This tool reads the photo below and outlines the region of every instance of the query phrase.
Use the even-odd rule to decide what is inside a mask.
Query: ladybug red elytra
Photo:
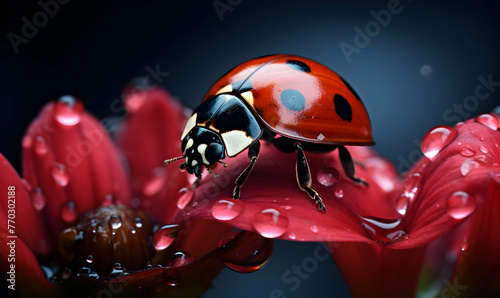
[[[237,66],[228,72],[213,85],[205,96],[201,104],[188,120],[181,138],[183,155],[164,161],[165,165],[185,157],[185,161],[180,167],[200,179],[203,166],[207,169],[211,176],[218,178],[209,167],[218,162],[225,165],[222,161],[226,156],[233,157],[248,148],[248,155],[251,163],[236,179],[233,197],[239,200],[241,188],[258,159],[261,140],[272,142],[276,148],[283,152],[290,153],[297,151],[296,169],[298,186],[312,198],[321,210],[326,210],[321,198],[315,190],[311,188],[311,176],[304,150],[327,152],[338,148],[343,168],[347,176],[357,183],[366,183],[356,176],[352,158],[344,145],[373,145],[370,120],[364,105],[352,87],[333,71],[317,62],[302,57],[287,55],[270,55],[249,60]]]

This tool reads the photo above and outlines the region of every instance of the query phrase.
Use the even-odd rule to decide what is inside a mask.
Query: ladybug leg
[[[343,146],[339,146],[338,148],[339,152],[339,157],[341,161],[345,174],[352,180],[356,183],[359,184],[363,184],[367,186],[369,186],[367,182],[358,177],[356,177],[353,159],[352,158],[348,150]]]
[[[236,185],[233,191],[233,197],[234,199],[238,199],[240,198],[241,188],[245,182],[257,161],[259,154],[260,149],[260,145],[259,141],[257,141],[249,148],[248,152],[248,156],[251,162],[249,166],[244,170],[241,173],[238,177],[235,182]]]
[[[307,193],[315,202],[317,204],[320,211],[326,211],[326,208],[321,198],[315,190],[311,188],[312,183],[310,169],[305,156],[304,152],[301,147],[300,143],[296,142],[294,145],[297,152],[296,170],[296,174],[297,182],[301,190]]]
[[[190,189],[194,190],[198,185],[202,177],[201,176],[197,176],[196,179],[191,186]]]

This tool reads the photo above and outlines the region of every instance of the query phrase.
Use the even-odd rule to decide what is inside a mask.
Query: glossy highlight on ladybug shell
[[[229,94],[237,96],[246,102],[263,126],[277,134],[300,141],[338,145],[373,145],[372,133],[370,121],[366,108],[352,87],[337,74],[322,64],[306,58],[288,55],[271,55],[250,60],[239,65],[228,72],[213,85],[204,97],[203,102],[221,94]]]

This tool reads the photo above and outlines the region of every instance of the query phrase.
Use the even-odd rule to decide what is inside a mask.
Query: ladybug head
[[[200,178],[203,165],[210,171],[208,167],[209,166],[225,158],[225,148],[222,139],[216,132],[202,127],[196,126],[186,135],[182,141],[182,150],[185,161],[179,168],[184,169],[190,174],[194,174]]]

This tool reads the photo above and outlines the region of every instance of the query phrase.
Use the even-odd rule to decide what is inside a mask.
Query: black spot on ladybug
[[[299,111],[303,111],[305,108],[305,98],[302,93],[296,90],[292,89],[286,89],[281,92],[281,100],[284,106],[289,110],[298,112]]]
[[[352,109],[348,101],[342,96],[338,94],[336,94],[334,98],[334,103],[336,110],[336,112],[340,118],[344,119],[343,120],[351,122],[352,118]]]
[[[341,76],[341,80],[343,81],[346,86],[350,91],[355,96],[357,100],[361,101],[360,97],[359,96],[355,90],[354,90],[350,84],[348,84]]]
[[[309,66],[303,62],[302,61],[294,60],[287,60],[286,63],[289,67],[295,70],[306,72],[311,72],[311,70]]]
[[[239,94],[248,91],[252,89],[252,85],[250,81],[251,80],[246,79],[245,80],[241,80],[233,83],[231,84],[232,88],[233,91]]]

